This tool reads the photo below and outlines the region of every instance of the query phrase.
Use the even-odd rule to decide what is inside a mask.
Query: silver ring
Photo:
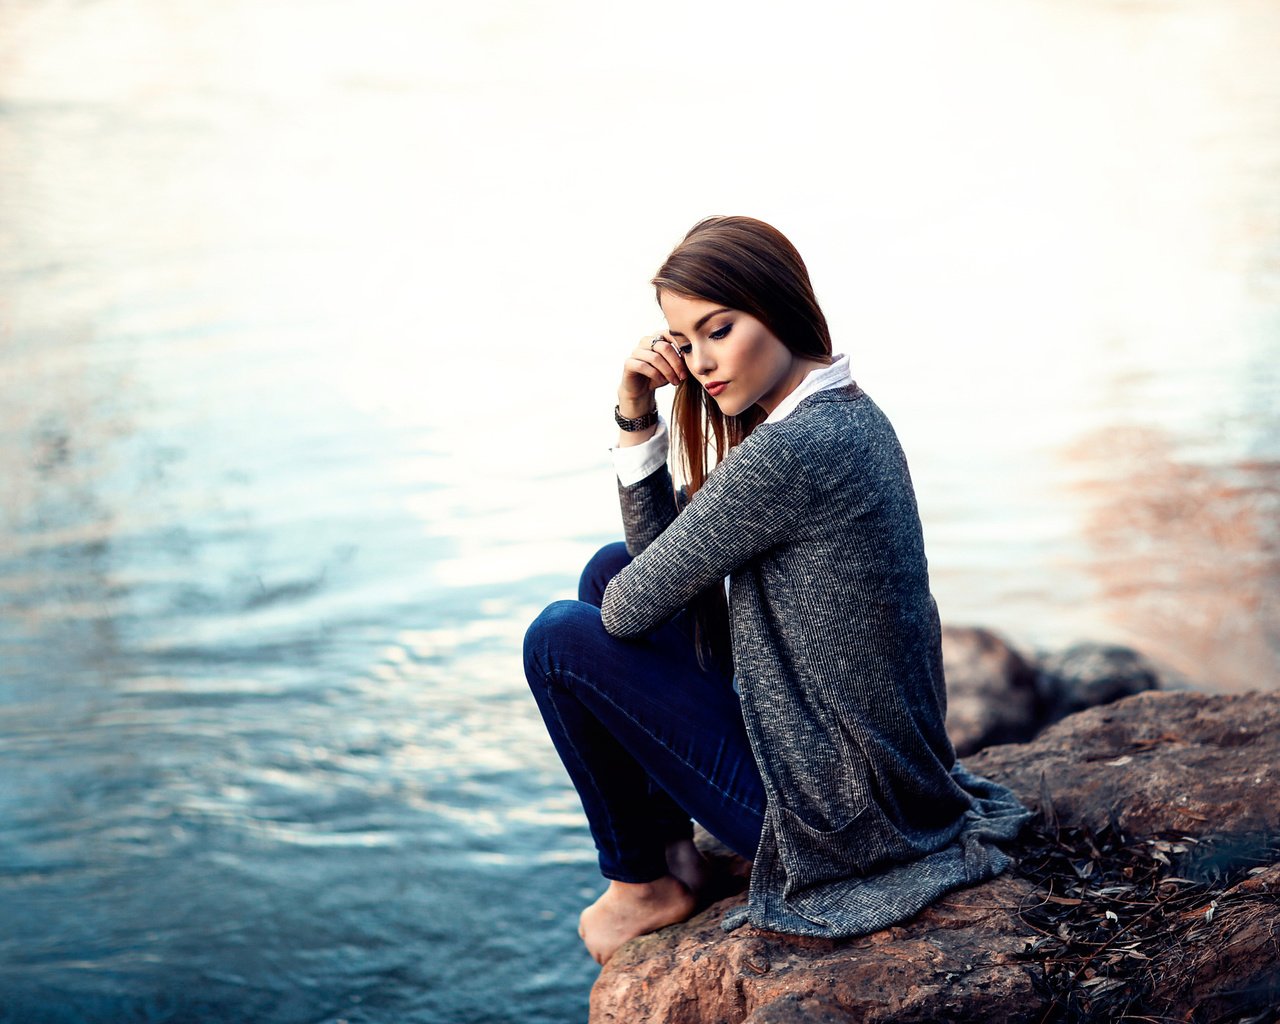
[[[657,343],[666,339],[662,335],[658,335],[651,339],[650,346],[650,350],[654,351]]]

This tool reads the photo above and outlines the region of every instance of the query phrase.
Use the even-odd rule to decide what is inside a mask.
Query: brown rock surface
[[[804,939],[744,928],[730,934],[719,930],[720,919],[742,896],[721,901],[688,922],[630,942],[603,969],[592,993],[591,1022],[687,1024],[799,1024],[803,1022],[1011,1022],[1065,1019],[1043,984],[1044,966],[1029,949],[1046,936],[1021,914],[1050,895],[1019,871],[948,895],[904,925],[856,939],[837,941]],[[1030,806],[1041,806],[1041,772],[1060,823],[1099,824],[1113,811],[1124,830],[1138,836],[1169,832],[1193,838],[1280,828],[1280,706],[1280,693],[1231,696],[1149,692],[1066,718],[1032,743],[987,749],[965,761],[973,770],[1011,785]],[[1166,1012],[1182,1020],[1238,1019],[1221,1015],[1268,1008],[1280,990],[1280,864],[1271,864],[1219,893],[1216,903],[1181,913],[1175,969],[1149,975]],[[1095,980],[1082,969],[1075,977],[1086,993]]]
[[[1060,820],[1102,826],[1112,810],[1127,831],[1146,835],[1161,830],[1182,831],[1189,835],[1275,829],[1280,817],[1280,692],[1225,696],[1151,691],[1071,716],[1045,730],[1033,743],[989,748],[964,760],[972,770],[1008,785],[1030,805],[1040,806],[1041,774]]]
[[[985,1021],[1030,1019],[1009,1015],[1007,1006],[1036,1004],[1031,977],[1012,960],[1033,935],[1007,909],[1034,898],[1031,884],[1005,876],[976,891],[952,894],[905,928],[893,928],[855,940],[837,941],[783,936],[746,927],[724,934],[719,925],[725,910],[741,899],[723,901],[684,925],[632,941],[609,962],[592,992],[592,1022],[687,1022],[902,1021]]]

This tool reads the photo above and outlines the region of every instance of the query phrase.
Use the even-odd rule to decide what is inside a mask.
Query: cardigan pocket
[[[821,830],[813,828],[796,813],[785,807],[780,807],[781,814],[776,840],[785,875],[784,898],[791,899],[814,887],[862,873],[863,865],[867,863],[866,848],[867,812],[873,808],[866,804],[848,820],[835,829]]]

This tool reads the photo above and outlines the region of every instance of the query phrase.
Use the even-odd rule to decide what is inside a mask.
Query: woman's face
[[[768,414],[799,382],[804,373],[797,374],[797,360],[793,353],[758,320],[749,314],[709,301],[663,290],[658,299],[669,326],[666,334],[683,355],[686,368],[708,392],[726,416],[738,415],[758,403]]]

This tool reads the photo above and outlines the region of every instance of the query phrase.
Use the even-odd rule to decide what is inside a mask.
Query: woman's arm
[[[640,555],[677,517],[677,508],[670,473],[665,461],[640,481],[628,484],[619,479],[618,492],[627,549],[632,556]]]
[[[637,419],[650,412],[654,407],[654,400],[650,391],[639,398],[628,395],[619,390],[618,412],[623,418]],[[619,430],[618,447],[623,448],[639,445],[651,439],[657,430],[657,423],[649,427],[635,431]]]
[[[666,466],[632,488],[623,489],[624,521],[629,500],[646,518],[657,513],[659,503],[673,515],[668,525],[607,585],[602,604],[603,623],[610,635],[626,637],[644,633],[674,615],[696,595],[760,553],[793,537],[801,523],[811,492],[806,468],[777,430],[765,428],[752,435],[718,466],[677,517]]]
[[[670,475],[666,465],[666,426],[656,423],[644,429],[633,431],[621,430],[615,454],[615,464],[619,471],[619,495],[627,547],[630,554],[637,555],[675,518],[676,510]],[[667,384],[676,384],[688,376],[678,349],[662,335],[640,341],[624,362],[622,378],[618,392],[618,415],[626,419],[639,419],[655,409],[654,391]],[[633,454],[630,450],[641,446],[647,448],[645,453]],[[645,467],[636,474],[635,466]]]

